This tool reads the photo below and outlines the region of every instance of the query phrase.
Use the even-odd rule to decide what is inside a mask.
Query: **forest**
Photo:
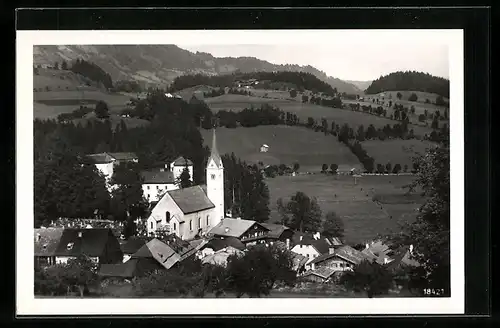
[[[111,76],[107,73],[99,66],[91,62],[86,61],[82,59],[77,59],[73,64],[70,69],[73,73],[79,74],[88,78],[98,83],[102,83],[106,89],[111,89],[113,86],[113,82]]]
[[[427,73],[412,71],[398,71],[379,78],[373,81],[369,87],[365,91],[366,94],[375,94],[386,91],[417,91],[434,93],[443,97],[449,98],[450,87],[449,84],[449,80],[441,77],[433,76]]]

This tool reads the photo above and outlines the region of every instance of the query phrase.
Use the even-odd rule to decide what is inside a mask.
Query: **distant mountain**
[[[56,62],[71,61],[81,58],[96,64],[110,74],[113,80],[134,80],[146,85],[161,85],[170,84],[177,76],[200,73],[210,75],[215,75],[231,73],[237,71],[243,72],[270,71],[298,71],[311,73],[341,92],[356,94],[363,93],[360,89],[354,85],[333,77],[327,76],[327,74],[311,66],[287,65],[277,65],[252,57],[225,57],[221,58],[215,57],[208,53],[200,52],[194,53],[180,48],[174,45],[70,45],[64,46],[56,45],[50,46],[34,46],[34,65],[52,65]]]
[[[362,91],[366,90],[370,85],[373,82],[371,81],[359,81],[345,80],[345,82],[349,83],[355,86]]]

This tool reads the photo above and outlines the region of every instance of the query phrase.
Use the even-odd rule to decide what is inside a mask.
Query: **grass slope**
[[[376,140],[371,140],[362,142],[363,148],[367,151],[368,155],[375,159],[375,164],[387,164],[389,161],[393,166],[398,163],[403,167],[406,163],[411,170],[412,166],[412,157],[419,153],[424,153],[426,149],[434,145],[432,142],[428,141],[414,140],[416,139],[408,140],[393,139],[384,141]]]
[[[345,145],[338,142],[336,138],[312,131],[301,127],[283,126],[260,126],[249,128],[239,127],[235,129],[217,128],[217,135],[218,150],[222,154],[234,152],[236,156],[248,162],[255,163],[262,161],[265,165],[282,164],[290,165],[297,161],[300,165],[300,171],[320,171],[323,163],[330,165],[332,163],[348,165],[355,167],[362,167],[358,160]],[[212,131],[202,129],[201,133],[205,144],[210,147],[212,140]],[[268,153],[260,153],[260,147],[263,143],[269,146]]]
[[[347,122],[353,129],[360,125],[364,125],[365,129],[372,123],[376,128],[382,127],[388,124],[393,125],[397,123],[397,121],[360,112],[355,112],[350,110],[319,106],[294,100],[264,98],[240,95],[227,94],[220,96],[206,99],[205,101],[210,108],[215,112],[222,110],[240,111],[251,106],[257,107],[264,103],[278,107],[282,110],[297,114],[303,123],[309,116],[319,121],[323,117],[327,119],[330,125],[332,120],[337,124],[341,125]],[[414,130],[415,134],[423,135],[432,131],[430,128],[423,126],[411,126]]]
[[[381,204],[372,201],[373,196],[378,194],[391,195],[403,195],[407,192],[403,187],[412,181],[413,176],[364,176],[358,179],[358,184],[354,185],[353,178],[349,176],[330,176],[319,174],[315,175],[283,176],[270,179],[265,179],[270,191],[271,222],[278,222],[280,218],[276,203],[280,196],[285,201],[289,201],[290,197],[298,191],[302,191],[311,197],[316,197],[323,213],[323,217],[329,211],[334,211],[343,219],[345,227],[345,238],[348,243],[363,243],[377,237],[399,229],[399,224],[415,218],[419,204],[406,202],[402,198],[401,203]]]

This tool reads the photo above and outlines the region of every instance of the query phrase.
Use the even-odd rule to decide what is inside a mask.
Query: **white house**
[[[94,163],[96,167],[105,177],[108,183],[111,178],[113,174],[115,167],[121,163],[126,162],[138,162],[138,158],[135,153],[125,152],[117,153],[113,153],[103,152],[105,153],[92,154],[86,156]]]
[[[303,234],[297,233],[294,237],[294,245],[291,250],[293,252],[305,256],[308,260],[306,265],[316,258],[324,254],[329,253],[329,249],[333,246],[325,238],[321,238],[320,234],[318,233],[312,235],[308,234]]]
[[[159,196],[164,194],[165,192],[174,190],[179,189],[176,183],[173,172],[163,169],[158,169],[156,170],[142,171],[141,174],[143,180],[142,183],[143,194],[146,199],[150,202],[159,201]]]
[[[268,152],[269,148],[270,147],[266,144],[263,144],[260,148],[260,152]]]
[[[174,233],[179,237],[185,240],[193,239],[197,234],[204,234],[224,219],[224,178],[222,161],[216,147],[216,139],[214,130],[213,137],[213,143],[211,151],[211,155],[208,160],[206,172],[207,176],[207,181],[206,190],[199,185],[187,188],[172,190],[166,192],[156,204],[147,220],[147,230],[148,234],[152,234],[160,230],[170,233]],[[171,166],[174,178],[176,174],[175,167],[175,160]],[[183,165],[185,165],[186,160],[182,158]],[[179,167],[183,170],[183,166]]]
[[[176,159],[172,162],[170,164],[170,170],[173,174],[174,181],[175,180],[177,180],[180,176],[185,168],[186,166],[188,169],[188,171],[190,175],[191,181],[193,180],[193,165],[192,161],[181,156]]]

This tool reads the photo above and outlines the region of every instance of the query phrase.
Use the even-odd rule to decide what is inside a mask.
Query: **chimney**
[[[366,242],[365,248],[368,249],[369,248],[369,244],[367,243]]]
[[[303,237],[302,235],[298,238],[301,238],[298,240],[302,241]]]
[[[334,254],[335,253],[335,249],[333,247],[329,247],[329,254]]]
[[[311,270],[315,270],[315,263],[312,263],[311,266]]]
[[[388,260],[385,256],[384,258],[384,264],[387,264],[388,262]]]

